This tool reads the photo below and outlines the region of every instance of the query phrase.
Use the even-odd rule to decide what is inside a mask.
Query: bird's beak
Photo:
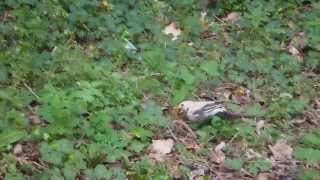
[[[178,114],[182,114],[182,109],[181,108],[177,106],[178,107],[174,107],[173,110]]]

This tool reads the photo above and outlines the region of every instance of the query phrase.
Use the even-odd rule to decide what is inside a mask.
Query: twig
[[[196,139],[197,137],[195,133],[193,131],[185,122],[177,120],[173,121],[176,123],[178,123],[185,127],[193,137],[194,138]]]
[[[179,142],[178,138],[176,137],[171,128],[168,128],[168,131],[172,138],[177,142]]]
[[[28,89],[30,93],[38,99],[40,99],[40,98],[32,89],[32,88],[25,83],[22,84]]]
[[[214,15],[214,19],[215,17],[220,23],[225,24],[225,21],[221,19]]]
[[[231,144],[234,140],[234,139],[238,137],[239,133],[238,131],[227,143],[227,144]]]

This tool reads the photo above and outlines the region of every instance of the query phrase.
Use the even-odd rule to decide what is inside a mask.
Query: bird
[[[188,100],[181,102],[177,107],[179,114],[182,114],[188,121],[201,123],[206,122],[216,116],[225,119],[232,119],[230,120],[237,119],[243,117],[244,117],[244,115],[237,113],[230,112],[225,108],[221,102],[213,101],[195,101]]]

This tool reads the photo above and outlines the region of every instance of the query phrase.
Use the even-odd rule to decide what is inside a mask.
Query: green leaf
[[[258,173],[259,172],[263,172],[271,170],[272,166],[271,162],[269,161],[265,161],[267,160],[260,159],[253,163],[249,164],[248,169],[249,167],[249,172],[253,174],[255,177]]]
[[[217,61],[212,60],[207,62],[206,62],[202,64],[201,64],[200,68],[206,72],[208,74],[212,76],[219,76],[220,72],[219,74],[219,65]]]
[[[23,131],[16,130],[12,129],[13,130],[8,130],[4,132],[3,131],[0,135],[0,147],[3,147],[15,142],[19,141],[21,139],[26,136],[26,133]]]
[[[184,86],[179,89],[177,89],[173,90],[172,95],[173,96],[171,100],[172,104],[175,105],[176,105],[185,99],[185,98],[188,94],[189,92],[189,88],[186,86]]]
[[[131,141],[130,150],[131,150],[137,153],[140,153],[146,146],[147,145],[138,141],[133,141],[132,143]]]
[[[151,137],[153,134],[153,132],[147,129],[143,128],[137,128],[133,130],[132,130],[131,134],[135,137],[139,138],[144,139]]]
[[[305,135],[301,138],[301,142],[304,144],[309,146],[320,147],[320,134],[315,132],[314,133],[310,133],[306,135]]]
[[[313,164],[320,163],[320,150],[309,148],[303,148],[299,147],[294,151],[294,155],[297,159],[305,161],[308,163]]]
[[[254,104],[254,105],[249,107],[246,111],[246,114],[252,116],[256,116],[260,117],[264,115],[265,113],[262,109],[262,107],[258,104]]]
[[[60,139],[62,140],[55,141],[55,142],[51,144],[51,148],[52,147],[60,152],[67,153],[71,153],[73,150],[73,143],[70,141],[66,139]]]
[[[241,158],[236,158],[234,159],[227,159],[225,162],[226,167],[227,167],[234,170],[238,171],[241,170],[242,167],[244,162]]]
[[[191,35],[199,35],[201,33],[202,29],[203,29],[200,21],[198,16],[190,16],[185,18],[184,19],[183,24],[185,32],[191,33],[189,34]]]
[[[320,172],[319,172],[315,170],[303,170],[303,171],[299,173],[299,179],[302,180],[312,180],[319,179],[320,176]]]
[[[194,74],[191,74],[190,71],[186,70],[188,69],[183,69],[181,72],[180,76],[185,82],[185,83],[189,85],[194,83],[195,79]]]
[[[104,165],[100,164],[96,166],[94,170],[94,174],[97,179],[110,179],[112,174],[110,174],[112,173],[108,171]]]

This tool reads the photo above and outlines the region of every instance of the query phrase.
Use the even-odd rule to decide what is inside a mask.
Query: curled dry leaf
[[[222,150],[226,145],[225,142],[221,142],[220,144],[216,146],[214,150],[211,154],[211,158],[210,156],[211,161],[216,163],[219,164],[223,163],[225,159],[225,155]]]
[[[172,39],[173,41],[178,39],[178,37],[181,33],[181,30],[178,28],[177,27],[175,23],[173,21],[172,23],[166,26],[163,32],[168,35],[171,34],[173,36]]]
[[[256,123],[256,132],[259,136],[261,134],[261,130],[264,126],[264,121],[262,120],[258,120]]]
[[[199,169],[191,171],[189,178],[189,180],[202,180],[204,175],[205,175],[205,170],[203,169]]]
[[[258,180],[268,180],[269,178],[269,174],[267,173],[259,173],[255,179]]]
[[[294,46],[290,44],[291,45],[287,46],[287,50],[290,54],[296,58],[301,61],[303,58],[299,50]]]
[[[21,154],[23,152],[22,145],[20,144],[16,144],[13,149],[13,154],[18,155],[16,154]]]
[[[225,154],[221,151],[213,151],[211,154],[210,160],[215,163],[219,164],[223,163],[226,157]]]
[[[263,157],[262,156],[261,154],[256,152],[252,149],[248,149],[245,154],[245,156],[246,156],[248,160],[259,158]]]
[[[167,139],[165,140],[153,140],[152,143],[151,148],[151,152],[163,155],[170,153],[173,147],[174,143],[175,142],[171,139]]]
[[[222,150],[226,145],[227,144],[223,141],[215,147],[215,151],[222,151]]]
[[[306,46],[306,39],[305,34],[304,32],[300,32],[294,36],[290,42],[289,45],[296,47],[299,51],[303,50]]]
[[[207,13],[208,12],[204,11],[200,13],[202,14],[201,15],[200,19],[203,23],[204,22],[207,15]]]
[[[167,139],[165,140],[153,140],[150,148],[151,154],[150,152],[149,157],[157,161],[161,162],[163,160],[163,156],[170,153],[171,152],[174,145],[174,141],[171,139]]]
[[[288,145],[286,140],[282,139],[280,140],[278,140],[274,146],[270,146],[269,144],[269,149],[270,149],[272,153],[274,158],[277,160],[288,160],[292,158],[292,155],[293,149]]]
[[[240,15],[236,12],[232,12],[228,14],[227,17],[226,17],[222,20],[228,21],[232,23],[233,23],[239,20],[240,19]]]

